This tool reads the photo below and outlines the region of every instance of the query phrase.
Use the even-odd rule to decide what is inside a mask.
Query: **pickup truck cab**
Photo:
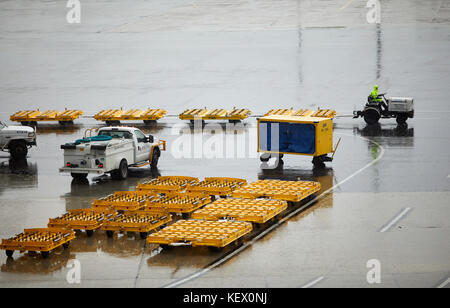
[[[99,174],[110,173],[113,179],[121,180],[128,177],[128,167],[141,167],[150,165],[152,168],[156,168],[162,151],[166,150],[166,142],[163,140],[156,140],[152,135],[146,136],[143,132],[136,128],[132,127],[105,127],[98,130],[97,136],[89,137],[85,137],[74,142],[61,145],[61,147],[64,151],[64,166],[60,168],[60,172],[70,172],[73,178],[81,179],[86,178],[89,173]]]
[[[36,145],[36,135],[35,131],[32,127],[24,126],[9,126],[4,123],[0,121],[0,150],[2,151],[9,152],[13,159],[21,159],[25,158],[28,153],[29,148]]]

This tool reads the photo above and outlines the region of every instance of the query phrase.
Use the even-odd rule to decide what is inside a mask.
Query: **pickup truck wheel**
[[[8,148],[13,159],[21,159],[25,158],[28,152],[28,149],[24,141],[12,141]]]
[[[119,169],[112,171],[111,174],[112,178],[116,180],[123,180],[127,178],[128,174],[128,165],[126,160],[124,159],[120,162]]]
[[[157,167],[160,155],[160,151],[159,148],[155,148],[154,150],[153,148],[152,160],[150,165],[152,169],[156,169]]]

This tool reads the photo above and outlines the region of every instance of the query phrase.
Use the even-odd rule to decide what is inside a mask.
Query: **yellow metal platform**
[[[192,185],[198,183],[199,179],[194,177],[184,176],[159,176],[159,177],[146,182],[140,183],[137,186],[137,191],[149,192],[156,193],[161,193],[180,192],[184,190],[188,185]]]
[[[272,109],[267,112],[264,116],[285,116],[308,117],[314,117],[329,118],[331,119],[335,117],[336,113],[336,111],[331,109],[317,109],[319,110],[301,109],[295,110],[292,108],[288,109]]]
[[[224,247],[252,231],[252,223],[236,221],[217,221],[195,220],[181,220],[155,233],[151,234],[147,237],[147,243],[160,244],[167,245],[180,243],[194,246],[203,246]]]
[[[90,209],[73,209],[67,213],[57,218],[49,219],[48,227],[54,227],[71,229],[76,230],[95,230],[99,228],[105,220],[114,216],[115,212],[106,212]]]
[[[234,108],[232,110],[220,109],[216,109],[210,110],[206,109],[188,109],[179,115],[180,120],[220,120],[239,121],[243,120],[251,115],[251,111],[247,109],[241,108],[240,109]]]
[[[163,196],[148,201],[147,204],[146,209],[162,208],[172,213],[191,213],[196,210],[212,201],[211,197],[209,196],[197,193],[177,193],[167,193]]]
[[[118,122],[126,120],[145,121],[143,122],[150,121],[155,121],[160,119],[164,117],[167,113],[167,111],[162,109],[149,109],[145,110],[137,109],[124,110],[120,109],[107,109],[103,110],[94,115],[94,119],[101,121],[107,122],[111,121]]]
[[[240,199],[230,198],[228,199],[220,199],[196,211],[192,215],[192,219],[203,219],[208,220],[231,219],[262,224],[268,221],[276,216],[286,209],[287,209],[287,202],[278,200],[256,199]]]
[[[62,112],[55,110],[40,111],[38,110],[30,110],[20,111],[10,116],[10,121],[20,122],[24,124],[29,122],[48,121],[58,121],[62,123],[65,122],[71,122],[80,117],[84,113],[80,110],[72,110],[66,109]]]
[[[17,250],[22,252],[27,251],[33,251],[48,252],[56,248],[69,242],[75,238],[75,232],[69,229],[55,228],[41,228],[37,229],[25,229],[24,232],[9,239],[3,239],[0,245],[0,249],[6,250],[9,257],[13,251]]]
[[[293,181],[271,180],[259,180],[246,186],[241,187],[233,192],[232,196],[236,198],[249,198],[253,199],[258,198],[268,198],[293,202],[298,202],[319,191],[321,187],[320,182],[306,181]]]
[[[123,191],[121,192],[116,192],[112,195],[107,196],[93,201],[92,206],[94,209],[103,210],[117,210],[121,211],[128,210],[135,211],[144,208],[149,200],[152,200],[159,197],[154,194],[149,192],[135,191]]]
[[[191,184],[186,187],[186,192],[194,193],[195,192],[213,196],[228,196],[236,189],[243,186],[243,185],[247,185],[247,181],[244,179],[235,178],[219,177],[207,177],[203,181],[196,183]]]
[[[101,230],[107,231],[108,236],[111,237],[114,231],[125,232],[137,232],[141,233],[141,237],[147,236],[147,233],[156,229],[172,221],[172,217],[167,211],[162,210],[157,212],[155,211],[128,211],[106,219],[106,220],[101,227]]]

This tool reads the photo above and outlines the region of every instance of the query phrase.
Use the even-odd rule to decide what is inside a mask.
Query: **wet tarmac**
[[[87,128],[102,125],[92,119],[84,118],[67,127],[47,123],[37,125],[38,144],[24,161],[11,161],[7,153],[0,152],[0,238],[8,238],[28,228],[45,227],[48,220],[69,210],[89,207],[93,200],[119,190],[133,190],[139,181],[161,175],[224,176],[244,178],[250,181],[261,179],[316,180],[322,184],[319,200],[306,209],[290,209],[277,224],[253,232],[241,246],[215,252],[200,248],[179,247],[168,251],[147,245],[137,236],[121,234],[110,240],[102,231],[89,238],[80,233],[68,250],[58,249],[45,261],[37,255],[15,253],[13,261],[0,253],[0,287],[290,287],[449,287],[450,267],[450,165],[449,108],[450,60],[450,7],[443,1],[388,2],[382,6],[382,22],[379,26],[366,23],[366,4],[359,1],[332,1],[331,5],[312,4],[308,1],[286,1],[276,6],[270,1],[237,1],[233,4],[216,1],[136,1],[133,8],[120,1],[85,3],[81,25],[70,25],[65,22],[66,7],[55,2],[0,2],[0,62],[3,68],[0,79],[1,120],[10,124],[9,115],[23,108],[60,109],[66,107],[83,109],[88,117],[103,108],[165,108],[171,116],[193,107],[223,108],[244,107],[259,115],[272,108],[335,108],[340,116],[334,122],[334,139],[343,138],[334,159],[325,169],[313,169],[309,157],[285,156],[283,165],[274,169],[262,169],[256,151],[256,121],[253,116],[227,134],[225,123],[207,125],[202,136],[173,116],[166,117],[155,126],[133,125],[168,142],[168,151],[163,153],[157,170],[134,169],[126,181],[89,178],[87,182],[75,182],[70,176],[57,172],[64,162],[60,144],[78,139]],[[394,120],[381,120],[380,125],[368,126],[361,120],[343,116],[362,106],[374,82],[390,95],[415,97],[416,115],[406,126],[397,126]],[[377,259],[381,265],[381,284],[369,284],[367,261]],[[81,263],[81,284],[69,284],[66,279],[73,259]],[[199,141],[180,157],[180,136]],[[198,151],[210,147],[213,135],[224,143],[223,152]]]

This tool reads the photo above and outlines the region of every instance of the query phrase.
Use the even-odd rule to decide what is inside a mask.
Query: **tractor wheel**
[[[399,115],[396,117],[396,121],[398,125],[402,125],[406,123],[408,117],[409,116],[405,115],[401,114],[403,115]]]
[[[381,114],[379,110],[377,108],[373,107],[369,107],[364,110],[364,119],[367,124],[372,125],[377,124],[381,116]]]

